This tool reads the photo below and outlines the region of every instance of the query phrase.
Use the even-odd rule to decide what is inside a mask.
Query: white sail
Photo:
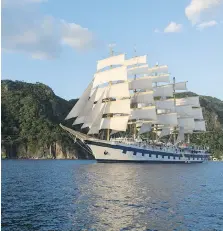
[[[169,83],[170,81],[170,79],[169,74],[164,74],[160,75],[154,76],[149,76],[149,79],[150,77],[153,83],[164,82]]]
[[[148,69],[147,72],[149,74],[158,73],[156,74],[161,73],[168,73],[168,66],[166,65],[162,65],[164,66],[156,66]]]
[[[94,93],[96,90],[96,96],[95,94],[94,102],[98,101],[101,96],[104,92],[107,87],[108,86],[105,87],[95,88],[91,90],[91,96],[90,96],[91,98]]]
[[[129,89],[132,90],[136,89],[147,90],[151,90],[153,89],[152,84],[152,83],[151,79],[147,78],[138,78],[140,79],[131,80],[129,83]]]
[[[182,127],[186,129],[194,129],[195,127],[195,123],[193,118],[178,118],[178,121],[179,127]]]
[[[93,122],[90,127],[90,131],[89,129],[88,134],[98,134],[100,129],[102,117],[104,113],[105,108],[105,104],[104,104],[97,116]]]
[[[189,105],[183,105],[181,106],[177,106],[176,105],[175,110],[180,117],[188,117],[192,116],[191,117],[193,116],[192,107]]]
[[[124,65],[126,66],[130,66],[140,64],[146,64],[147,62],[147,55],[143,55],[145,56],[137,56],[127,60],[125,60]]]
[[[133,95],[131,99],[131,102],[134,103],[139,103],[152,104],[154,102],[153,91],[148,91],[150,92],[138,92]]]
[[[157,121],[154,121],[155,124],[169,125],[176,126],[178,125],[177,117],[177,113],[169,113],[167,114],[163,114],[157,115]]]
[[[96,134],[100,133],[99,132],[99,127],[101,126],[94,125],[96,126],[92,126],[88,132],[89,135]]]
[[[193,97],[188,97],[184,98],[176,99],[176,105],[191,105],[193,107],[200,107],[199,96],[195,96]]]
[[[82,128],[89,127],[91,127],[92,124],[96,119],[102,110],[103,109],[104,111],[103,107],[105,107],[105,105],[102,101],[102,98],[103,100],[105,94],[108,89],[109,88],[106,88],[101,96],[98,100],[95,106],[89,114],[85,116],[84,123],[82,126]]]
[[[135,66],[137,67],[132,67],[127,70],[129,76],[130,75],[145,74],[146,74],[148,70],[148,65],[146,64],[147,65]]]
[[[159,138],[161,138],[167,135],[170,135],[170,128],[168,127],[164,127],[161,131],[159,135]]]
[[[91,111],[93,107],[97,93],[98,89],[96,89],[92,95],[86,103],[84,108],[83,109],[80,113],[79,115],[84,116],[88,115]]]
[[[166,86],[162,86],[154,88],[154,94],[153,92],[154,97],[173,97],[173,85],[164,85]]]
[[[193,134],[193,129],[185,129],[184,127],[184,134]]]
[[[129,117],[130,116],[118,116],[118,117],[102,118],[101,122],[100,129],[111,129],[117,131],[126,131],[128,121]]]
[[[74,122],[73,125],[84,123],[85,119],[85,117],[89,115],[91,112],[95,101],[96,93],[97,95],[97,90],[96,88],[94,92],[88,101],[86,102],[85,106],[79,114],[77,118]]]
[[[185,136],[184,133],[185,135],[184,127],[180,127],[179,130],[179,131],[176,142],[177,143],[181,142],[185,140]]]
[[[92,83],[90,83],[86,90],[85,90],[83,94],[78,101],[74,106],[65,119],[66,120],[68,119],[77,117],[81,112],[83,109],[90,95],[91,90],[92,86]]]
[[[106,67],[108,67],[112,65],[123,65],[125,61],[125,55],[123,54],[119,54],[121,55],[112,56],[105,59],[99,60],[97,63],[97,71],[102,69]]]
[[[174,101],[173,99],[168,99],[166,100],[159,100],[155,101],[156,108],[159,109],[168,109],[172,111],[174,111],[175,108]]]
[[[134,119],[138,120],[142,119],[155,120],[157,119],[156,110],[157,109],[153,106],[149,107],[148,107],[137,109],[139,108],[133,109],[131,110],[131,114],[130,119]]]
[[[174,84],[176,85],[174,86],[175,88],[175,90],[187,90],[187,88],[186,83],[188,82],[179,82]]]
[[[130,99],[126,99],[124,100],[120,100],[107,102],[105,108],[104,114],[114,113],[115,115],[115,113],[122,114],[130,114]]]
[[[199,131],[206,131],[205,121],[195,121],[195,125],[194,130]]]
[[[157,114],[162,114],[167,112],[167,110],[165,109],[157,109]]]
[[[77,117],[75,121],[74,121],[72,125],[75,125],[84,123],[85,116],[79,116],[81,117]]]
[[[152,129],[152,125],[149,123],[143,123],[140,128],[139,133],[140,134],[146,133],[151,131]]]
[[[127,73],[125,65],[120,67],[114,68],[101,72],[99,72],[95,73],[94,78],[93,84],[93,88],[101,84],[114,81],[121,81],[119,80],[127,81]]]
[[[202,108],[193,108],[192,111],[193,117],[194,119],[203,120],[203,117]]]
[[[128,84],[128,82],[123,82],[125,83],[112,84],[109,89],[107,94],[106,95],[107,98],[117,98],[115,99],[119,98],[130,97],[129,89]]]

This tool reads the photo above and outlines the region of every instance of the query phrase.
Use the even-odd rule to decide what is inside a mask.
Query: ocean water
[[[128,163],[100,164],[93,161],[59,160],[2,160],[2,231],[27,230],[51,230],[66,231],[91,230],[108,231],[145,230],[170,231],[174,230],[185,231],[189,230],[200,231],[223,231],[223,162],[212,162],[200,164],[174,164],[170,165],[156,164],[138,164]]]

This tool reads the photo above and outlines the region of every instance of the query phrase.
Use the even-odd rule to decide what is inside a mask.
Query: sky
[[[188,81],[188,89],[202,95],[207,95],[223,99],[223,0],[117,0],[110,1],[100,0],[19,0],[2,0],[2,79],[19,80],[32,83],[41,82],[51,87],[57,95],[68,100],[79,97],[92,79],[96,69],[97,60],[109,57],[109,44],[115,44],[114,50],[115,54],[126,53],[127,59],[134,55],[134,46],[138,55],[148,54],[148,66],[154,66],[157,62],[161,65],[168,65],[171,77],[175,76],[177,81]]]

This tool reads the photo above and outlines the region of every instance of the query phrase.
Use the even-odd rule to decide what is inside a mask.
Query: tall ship
[[[97,70],[92,80],[65,119],[69,120],[73,119],[74,128],[72,129],[60,124],[61,127],[69,133],[77,144],[86,151],[92,153],[98,162],[147,162],[180,163],[201,163],[209,159],[209,152],[207,147],[199,147],[190,144],[190,135],[194,133],[199,133],[206,132],[206,128],[204,119],[198,96],[178,98],[180,92],[187,91],[187,82],[176,82],[175,77],[171,78],[168,69],[168,65],[156,65],[150,68],[147,62],[147,55],[137,56],[127,59],[125,54],[114,54],[112,47],[110,56],[97,62]]]

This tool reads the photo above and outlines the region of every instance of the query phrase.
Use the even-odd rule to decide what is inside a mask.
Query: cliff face
[[[1,123],[2,135],[2,157],[15,158],[54,158],[59,159],[63,158],[74,159],[91,159],[94,157],[80,149],[67,134],[58,125],[62,122],[66,126],[71,127],[72,121],[65,122],[64,119],[77,100],[67,101],[55,95],[51,88],[41,83],[32,84],[19,81],[3,80],[1,85],[2,93],[2,119]],[[204,134],[195,134],[191,136],[191,142],[200,145],[208,145],[211,149],[212,153],[218,158],[223,155],[223,134],[222,130],[223,122],[223,101],[209,96],[200,96],[200,102],[203,109],[204,117],[207,123],[207,130],[211,132]],[[178,94],[177,97],[187,96],[193,96],[197,94],[189,92]]]
[[[71,150],[67,148],[62,147],[60,143],[55,143],[49,146],[50,147],[44,146],[39,146],[38,148],[23,144],[9,144],[5,143],[7,144],[2,144],[2,155],[9,158],[26,158],[43,159],[78,159],[79,157],[77,150],[75,148]]]

